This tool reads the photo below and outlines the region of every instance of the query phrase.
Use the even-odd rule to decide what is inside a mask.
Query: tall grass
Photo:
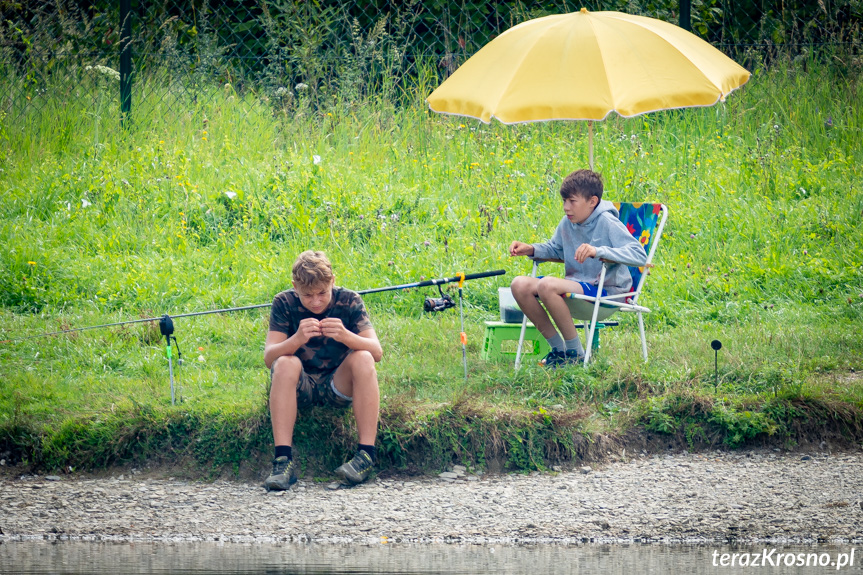
[[[4,239],[3,305],[28,312],[89,302],[96,309],[133,309],[259,302],[284,285],[286,268],[294,253],[311,245],[330,252],[344,286],[361,288],[464,269],[506,268],[514,274],[526,270],[525,262],[506,258],[504,247],[514,238],[538,241],[548,236],[561,214],[556,190],[563,175],[586,164],[586,125],[578,123],[553,123],[510,127],[430,114],[417,96],[407,107],[372,98],[360,106],[336,101],[327,108],[293,107],[286,116],[250,94],[240,97],[228,85],[179,116],[149,115],[130,132],[116,130],[116,101],[91,114],[58,101],[48,111],[3,122],[8,166],[0,176],[6,198],[2,207]],[[755,71],[753,80],[725,103],[709,108],[663,112],[629,120],[614,118],[597,125],[597,167],[604,173],[609,200],[659,200],[671,206],[672,220],[659,254],[663,262],[650,289],[657,299],[695,304],[701,310],[730,301],[840,302],[857,295],[861,267],[859,165],[861,145],[861,110],[852,104],[860,80],[837,77],[827,68],[788,63]],[[140,102],[139,109],[156,111],[163,94],[143,88],[156,102]],[[493,284],[480,287],[482,305],[491,304]]]
[[[651,363],[642,364],[631,322],[604,335],[598,363],[590,370],[549,373],[531,366],[515,374],[509,365],[479,360],[483,321],[497,316],[496,288],[529,271],[529,262],[505,255],[511,240],[540,241],[549,237],[561,215],[558,187],[565,174],[588,163],[586,124],[560,122],[517,127],[431,114],[422,100],[434,87],[433,74],[419,74],[417,84],[394,86],[399,98],[375,96],[313,104],[298,97],[285,104],[227,85],[210,87],[179,114],[167,113],[166,99],[187,97],[156,82],[142,85],[131,130],[119,130],[117,99],[96,91],[92,107],[80,108],[78,99],[49,98],[47,107],[0,121],[0,243],[0,304],[4,339],[105,322],[267,302],[289,284],[289,267],[299,250],[324,249],[333,261],[339,285],[360,289],[503,267],[507,276],[466,284],[470,379],[462,382],[456,316],[425,316],[420,310],[423,294],[413,290],[370,295],[366,299],[387,352],[380,372],[384,402],[432,405],[471,398],[506,406],[591,405],[597,426],[615,425],[640,402],[695,390],[718,401],[772,397],[790,387],[796,395],[818,393],[860,405],[860,384],[843,386],[830,379],[863,366],[860,328],[863,317],[863,177],[863,114],[859,105],[860,75],[845,75],[814,57],[756,67],[749,84],[715,107],[661,112],[629,120],[613,117],[595,126],[596,166],[604,174],[608,200],[665,202],[671,213],[643,303],[656,310],[647,318]],[[1,344],[0,419],[46,421],[167,401],[164,351],[154,327],[134,326]],[[186,362],[178,377],[183,406],[264,405],[267,374],[260,365],[267,315],[265,311],[177,321]],[[710,339],[725,341],[719,381],[714,381]]]

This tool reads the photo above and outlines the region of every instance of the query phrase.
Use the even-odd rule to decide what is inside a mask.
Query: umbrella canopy
[[[713,105],[749,79],[750,73],[705,41],[674,25],[655,19],[616,12],[589,12],[583,8],[579,12],[543,17],[522,23],[508,30],[490,42],[461,66],[427,98],[432,111],[474,117],[488,124],[493,117],[506,124],[552,120],[602,120],[612,111],[626,118],[663,109]]]

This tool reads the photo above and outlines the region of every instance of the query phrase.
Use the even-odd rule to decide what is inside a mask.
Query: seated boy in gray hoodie
[[[516,240],[509,247],[510,256],[527,256],[537,259],[559,259],[565,262],[565,279],[549,276],[538,278],[523,276],[515,277],[511,285],[512,293],[520,308],[548,342],[552,350],[540,363],[550,367],[583,362],[584,352],[563,294],[572,293],[596,296],[602,264],[598,258],[642,264],[646,263],[646,253],[640,242],[631,235],[619,218],[619,213],[612,203],[602,199],[603,183],[600,175],[590,170],[582,169],[569,174],[561,184],[560,193],[563,200],[564,215],[550,241],[530,245]],[[602,296],[629,292],[633,283],[626,264],[610,264],[606,274]]]

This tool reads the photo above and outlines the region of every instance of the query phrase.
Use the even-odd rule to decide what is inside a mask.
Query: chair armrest
[[[618,260],[614,260],[607,258],[599,258],[600,261],[605,263],[620,264],[635,267],[642,267],[651,268],[655,266],[652,263],[648,264],[626,261]],[[542,259],[530,257],[531,260],[537,263],[543,263],[547,262],[556,263],[565,263],[564,260],[558,259]]]
[[[625,261],[615,260],[610,259],[606,258],[600,258],[600,261],[604,263],[621,264],[633,267],[653,268],[655,264],[649,263],[641,263]]]

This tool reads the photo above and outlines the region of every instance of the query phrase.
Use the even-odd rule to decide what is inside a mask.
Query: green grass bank
[[[132,130],[117,130],[117,103],[107,96],[79,110],[80,98],[57,98],[39,112],[0,120],[0,340],[0,453],[11,463],[50,471],[159,463],[205,476],[223,473],[255,476],[269,458],[271,440],[266,404],[268,374],[261,363],[267,310],[175,320],[176,334],[186,362],[177,371],[177,405],[171,406],[164,349],[156,325],[138,324],[39,338],[38,333],[126,320],[268,302],[287,285],[295,253],[310,247],[328,252],[342,286],[361,289],[502,268],[507,275],[465,284],[469,377],[463,380],[457,309],[434,316],[422,312],[422,298],[436,291],[412,290],[369,295],[366,300],[386,353],[380,368],[382,469],[431,472],[453,462],[488,468],[528,470],[600,458],[623,449],[738,447],[755,443],[795,448],[816,440],[859,445],[863,359],[863,194],[860,189],[863,130],[859,76],[814,56],[755,68],[749,84],[715,107],[657,113],[629,120],[614,117],[595,125],[596,167],[604,174],[608,200],[662,201],[671,212],[643,302],[655,311],[646,318],[650,363],[642,363],[632,318],[603,333],[597,362],[589,368],[554,371],[480,359],[484,320],[497,318],[497,288],[529,270],[529,262],[505,255],[511,240],[544,241],[561,217],[558,185],[567,172],[587,164],[587,127],[579,122],[507,126],[432,115],[421,100],[432,89],[420,80],[395,103],[379,98],[339,99],[321,107],[298,101],[286,107],[223,85],[192,102],[181,115],[139,119]],[[353,448],[351,415],[321,410],[301,417],[296,445],[311,473],[322,477]],[[715,367],[711,339],[724,343]]]

